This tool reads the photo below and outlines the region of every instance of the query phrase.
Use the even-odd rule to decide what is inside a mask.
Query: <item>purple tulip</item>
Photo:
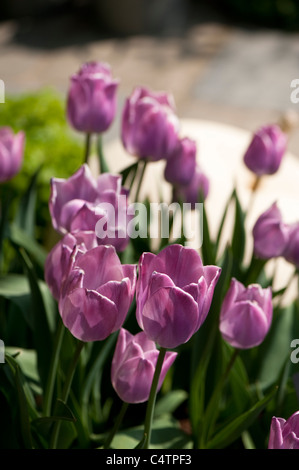
[[[79,257],[84,253],[97,246],[97,241],[95,233],[90,231],[91,232],[79,232],[72,234],[68,233],[54,246],[47,256],[45,266],[45,280],[54,298],[58,301],[60,296],[60,289],[63,281],[68,270],[69,263],[75,247],[77,248],[75,257]]]
[[[255,134],[244,156],[244,162],[248,168],[258,176],[275,174],[279,168],[283,156],[286,150],[287,144],[287,135],[276,125],[262,126]]]
[[[202,201],[200,197],[202,195],[204,201],[208,195],[209,191],[209,181],[207,177],[200,169],[197,164],[195,171],[191,180],[188,184],[184,185],[178,185],[174,187],[173,192],[173,201],[179,201],[191,204],[191,208],[195,209],[195,204]]]
[[[70,124],[78,131],[88,133],[101,133],[107,130],[111,124],[115,116],[117,103],[116,98],[116,93],[119,81],[112,78],[109,65],[104,63],[89,62],[84,64],[80,69],[79,72],[71,77],[71,83],[67,99],[67,114]]]
[[[111,373],[111,379],[113,387],[118,395],[124,402],[131,403],[141,403],[148,400],[159,353],[154,342],[149,339],[143,331],[134,336],[126,330],[122,328],[119,333],[117,342],[112,362]],[[161,373],[159,379],[157,391],[161,388],[163,382],[166,374],[176,358],[177,353],[167,351],[163,363]]]
[[[24,156],[25,134],[22,130],[15,135],[10,127],[2,127],[0,130],[0,182],[4,182],[9,180],[15,176],[19,171],[22,165]]]
[[[126,150],[131,154],[140,158],[155,161],[166,158],[166,160],[173,151],[177,144],[178,137],[179,121],[175,113],[173,100],[171,96],[162,92],[153,92],[143,87],[137,87],[126,101],[122,115],[121,139]]]
[[[196,142],[188,138],[184,138],[179,140],[177,145],[172,155],[168,159],[166,165],[164,174],[166,181],[174,185],[186,185],[191,181],[196,169]]]
[[[283,257],[289,262],[293,264],[298,268],[299,268],[299,224],[298,222],[287,226],[287,241],[284,252],[283,253]]]
[[[229,289],[225,297],[221,308],[220,317],[220,331],[224,340],[237,349],[247,349],[261,344],[269,330],[272,322],[272,313],[273,313],[271,288],[263,289],[259,284],[252,284],[246,288],[237,279],[232,279]]]
[[[121,328],[133,299],[135,291],[136,279],[136,265],[122,265],[113,246],[109,245],[102,245],[87,251],[80,256],[72,255],[68,271],[60,291],[59,311],[64,324],[76,338],[86,342],[103,340],[111,334]]]
[[[136,290],[136,299],[137,305],[136,316],[139,326],[148,336],[151,340],[155,341],[162,347],[171,349],[187,342],[203,323],[209,311],[215,287],[222,270],[216,266],[203,266],[200,256],[195,249],[175,244],[167,246],[159,254],[143,253],[139,262],[139,273]]]
[[[281,213],[276,203],[275,203],[258,218],[253,228],[254,247],[254,251],[257,256],[264,259],[268,259],[281,256],[286,247],[288,230],[286,225],[283,223]]]
[[[273,417],[271,421],[270,434],[269,438],[268,449],[299,449],[299,410],[293,414],[286,420],[282,418]]]
[[[68,232],[85,231],[95,231],[97,224],[100,220],[103,231],[97,230],[98,244],[112,244],[119,251],[124,250],[128,244],[129,238],[127,231],[127,223],[128,191],[121,186],[122,178],[120,175],[114,175],[106,173],[102,174],[95,180],[92,176],[91,172],[88,166],[84,163],[79,170],[68,179],[52,178],[51,183],[51,192],[49,206],[53,226],[59,233],[64,234]]]

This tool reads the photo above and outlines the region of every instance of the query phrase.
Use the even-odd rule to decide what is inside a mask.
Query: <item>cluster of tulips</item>
[[[49,210],[53,227],[60,239],[47,255],[44,274],[45,281],[57,305],[63,325],[78,342],[78,358],[86,343],[102,342],[115,333],[117,338],[111,364],[111,385],[125,407],[129,404],[147,403],[143,436],[138,447],[150,448],[154,408],[157,394],[180,352],[180,347],[190,341],[206,322],[223,273],[220,264],[204,263],[199,251],[182,243],[169,243],[157,252],[143,251],[136,263],[125,263],[122,256],[130,245],[130,235],[126,227],[116,226],[112,236],[99,237],[95,230],[97,222],[109,224],[108,215],[100,209],[103,203],[111,203],[117,213],[127,213],[132,187],[127,189],[121,174],[106,172],[94,176],[89,165],[91,139],[95,135],[100,136],[111,126],[117,111],[117,91],[119,82],[112,77],[110,67],[102,63],[86,63],[71,79],[67,100],[67,115],[70,125],[77,131],[86,134],[86,151],[82,166],[66,179],[52,177],[50,184]],[[154,92],[144,87],[137,87],[126,100],[121,117],[121,141],[128,154],[135,156],[140,175],[135,177],[137,188],[134,202],[138,201],[139,191],[146,166],[160,160],[165,160],[165,180],[172,185],[172,200],[194,205],[199,201],[204,202],[209,193],[209,180],[202,170],[197,160],[196,143],[188,137],[180,135],[180,125],[172,96],[163,92]],[[272,286],[263,287],[255,282],[246,285],[233,275],[220,305],[217,327],[224,341],[236,352],[260,346],[271,328],[273,314]],[[264,261],[282,256],[297,269],[299,265],[299,223],[288,225],[284,223],[276,202],[256,220],[253,232],[255,256]],[[244,156],[244,163],[259,179],[278,171],[287,147],[287,136],[276,124],[263,127],[256,132]],[[0,129],[0,181],[8,181],[21,170],[25,138],[23,131],[15,135],[9,128]],[[299,410],[289,417],[282,418],[274,416],[269,424],[268,449],[299,448]],[[124,327],[127,317],[133,310],[139,330],[135,335]],[[54,448],[59,434],[59,426],[54,427],[51,440]],[[117,428],[115,429],[104,446],[109,447]],[[67,401],[67,393],[62,400]]]

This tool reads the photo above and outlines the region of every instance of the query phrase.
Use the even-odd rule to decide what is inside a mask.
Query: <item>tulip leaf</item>
[[[246,239],[245,224],[245,214],[242,208],[239,200],[236,191],[234,191],[235,211],[235,223],[232,236],[232,240],[231,244],[234,262],[233,267],[233,275],[237,278],[239,278],[241,274],[241,268],[244,256]]]
[[[138,166],[138,161],[134,163],[120,172],[120,173],[122,176],[122,183],[125,187],[125,185],[127,182],[128,179],[129,181],[129,187],[132,188],[137,172]]]
[[[268,393],[264,398],[260,400],[253,406],[247,411],[231,421],[226,425],[217,433],[213,436],[211,440],[207,443],[206,448],[209,449],[220,449],[224,448],[228,446],[241,436],[241,434],[249,428],[268,404],[274,397],[277,391],[277,387],[276,387]]]
[[[25,448],[33,449],[33,444],[31,432],[30,419],[28,404],[24,389],[25,380],[18,364],[12,356],[6,354],[5,359],[14,377],[17,392],[18,406],[20,414],[20,424],[21,432],[24,442]]]
[[[31,307],[33,326],[33,334],[38,360],[38,368],[43,388],[46,386],[47,380],[47,376],[50,365],[52,350],[52,340],[49,319],[49,313],[47,313],[47,300],[44,296],[41,286],[38,280],[33,266],[25,250],[21,249],[17,251],[24,265],[24,269],[28,277],[31,294]],[[55,319],[54,312],[53,313],[53,319]]]
[[[191,448],[192,442],[191,437],[184,432],[177,421],[171,418],[165,418],[154,421],[151,436],[151,449],[182,449]],[[144,426],[139,426],[119,432],[114,438],[110,447],[112,449],[129,449],[142,448],[142,441]]]
[[[256,375],[256,379],[259,383],[259,386],[264,389],[272,385],[276,381],[277,381],[286,361],[290,354],[290,344],[294,336],[296,323],[298,320],[295,315],[294,304],[282,310],[274,311],[272,323],[269,332],[264,341],[259,348],[259,353],[256,362],[258,369]]]
[[[174,412],[188,397],[188,393],[184,390],[173,390],[168,393],[157,401],[156,406],[155,404],[154,416],[157,417],[163,414],[170,414]]]
[[[21,228],[15,224],[11,224],[8,230],[8,234],[7,235],[11,242],[15,245],[22,248],[26,249],[42,270],[44,269],[44,265],[46,260],[47,254],[46,250],[40,245]]]
[[[23,195],[19,203],[18,209],[14,220],[14,224],[22,229],[29,237],[34,237],[35,225],[35,210],[36,206],[37,194],[37,179],[40,172],[40,167],[33,175],[31,179],[30,183],[27,189]]]
[[[202,221],[203,225],[202,230],[203,243],[202,241],[201,251],[203,260],[203,264],[208,265],[214,265],[216,262],[216,258],[215,247],[214,243],[211,238],[210,234],[209,223],[205,208],[205,204],[203,202],[202,207]]]

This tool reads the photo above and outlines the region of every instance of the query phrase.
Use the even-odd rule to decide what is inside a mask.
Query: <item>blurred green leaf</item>
[[[183,432],[178,422],[170,418],[164,418],[166,419],[156,420],[153,424],[151,438],[151,449],[178,449],[191,448],[192,443],[190,436]],[[111,444],[111,449],[133,449],[137,447],[143,436],[144,426],[140,426],[121,431],[115,436]]]
[[[188,393],[184,390],[173,390],[168,393],[157,401],[156,406],[155,404],[154,416],[157,417],[164,414],[170,414],[174,412],[188,397]]]
[[[268,393],[264,398],[259,401],[246,412],[242,414],[229,423],[220,430],[207,444],[206,448],[211,449],[221,449],[226,447],[240,437],[242,433],[248,429],[251,425],[258,417],[263,410],[272,399],[277,391],[277,387],[276,387]]]
[[[16,386],[18,401],[18,405],[20,413],[20,423],[21,431],[24,442],[25,447],[32,450],[33,444],[31,432],[30,421],[27,399],[24,390],[24,378],[20,370],[18,363],[10,356],[6,353],[5,359],[11,370],[14,376]]]

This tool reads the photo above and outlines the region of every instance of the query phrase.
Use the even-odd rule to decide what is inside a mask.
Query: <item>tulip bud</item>
[[[117,342],[112,362],[111,373],[111,379],[113,387],[118,395],[124,402],[131,403],[141,403],[148,400],[155,370],[159,352],[154,342],[149,339],[143,331],[134,336],[126,330],[122,328],[119,333]],[[167,372],[175,360],[177,353],[167,351],[164,360],[158,384],[157,391],[160,389]]]
[[[126,101],[123,111],[122,116],[121,139],[126,150],[131,154],[140,158],[155,161],[168,158],[177,145],[178,137],[179,122],[174,110],[174,104],[171,96],[165,93],[153,92],[143,87],[137,87]]]
[[[253,229],[254,247],[254,251],[257,256],[264,259],[281,256],[287,244],[287,226],[283,223],[281,213],[276,203],[275,203],[257,219]]]
[[[299,410],[293,414],[286,420],[282,418],[273,417],[271,421],[270,433],[268,445],[268,449],[299,449]]]
[[[190,182],[184,185],[178,185],[174,186],[173,193],[173,201],[180,201],[184,203],[190,203],[192,208],[194,209],[196,203],[202,202],[201,195],[204,201],[208,195],[209,191],[209,180],[205,174],[200,170],[199,166],[196,166],[196,168],[192,178]]]
[[[248,168],[258,176],[275,174],[279,168],[283,156],[286,150],[287,142],[287,135],[276,125],[262,126],[255,134],[244,156],[244,162]]]
[[[177,145],[172,155],[168,159],[166,165],[164,174],[166,181],[174,185],[183,185],[187,184],[191,181],[195,171],[196,167],[196,142],[188,138],[184,138],[179,140]]]
[[[213,296],[214,290],[220,275],[221,269],[216,266],[203,266],[200,256],[195,249],[174,244],[168,246],[156,255],[151,253],[143,253],[139,262],[139,273],[136,291],[136,300],[137,304],[136,317],[140,327],[150,339],[157,342],[160,346],[170,349],[187,342],[203,323],[209,311]]]
[[[289,262],[293,264],[298,268],[299,268],[299,224],[298,222],[296,223],[288,226],[287,229],[288,236],[287,237],[287,241],[283,255],[285,259]]]
[[[25,135],[23,131],[21,131],[16,134],[14,134],[11,128],[7,127],[2,127],[0,130],[0,182],[4,182],[9,180],[15,176],[19,171],[22,165],[23,161],[24,153]]]
[[[220,314],[220,331],[224,340],[237,349],[247,349],[261,344],[269,330],[272,322],[272,315],[273,311],[272,302],[272,293],[270,288],[263,289],[260,285],[253,284],[245,288],[237,279],[232,279],[229,289],[223,301]]]
[[[70,124],[78,131],[88,133],[101,133],[107,130],[111,124],[116,114],[116,93],[119,82],[112,78],[109,65],[104,63],[89,62],[84,64],[80,69],[79,72],[71,77],[71,83],[67,99],[67,114]]]

